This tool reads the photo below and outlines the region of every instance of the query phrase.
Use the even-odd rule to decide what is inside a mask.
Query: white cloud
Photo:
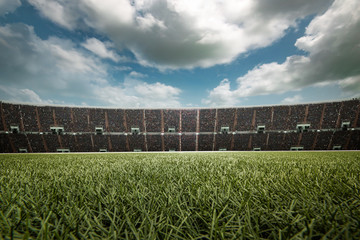
[[[209,95],[207,99],[202,99],[202,103],[209,106],[234,106],[238,104],[239,103],[238,98],[234,97],[234,93],[230,88],[230,83],[228,79],[225,79],[220,82],[219,86],[218,86],[209,92]]]
[[[21,4],[20,0],[0,0],[0,16],[1,16],[7,13],[13,12],[16,8],[20,6]]]
[[[98,92],[98,100],[104,104],[108,106],[127,107],[150,107],[155,108],[176,107],[180,107],[179,95],[181,92],[181,90],[177,88],[157,82],[153,84],[150,84],[142,81],[131,79],[127,79],[123,85],[119,86],[108,86],[101,88]]]
[[[68,29],[73,29],[76,25],[76,15],[72,14],[71,6],[65,6],[62,4],[66,4],[70,3],[67,1],[45,0],[28,0],[28,2],[38,9],[43,16],[50,19],[63,27],[67,28]]]
[[[140,73],[135,71],[131,71],[129,74],[130,77],[137,78],[144,78],[148,76],[145,74]]]
[[[311,14],[316,14],[325,10],[333,0],[320,0],[316,1],[306,0],[269,0],[265,1],[257,0],[246,0],[242,1],[234,0],[219,1],[215,0],[139,0],[132,1],[122,0],[81,0],[76,2],[59,0],[29,0],[43,15],[59,25],[69,29],[81,28],[85,25],[94,29],[98,32],[105,35],[114,42],[115,46],[120,49],[127,48],[135,55],[139,63],[146,66],[156,67],[162,70],[184,68],[207,67],[230,62],[240,55],[257,48],[268,46],[283,36],[288,28],[296,26],[297,21]]]
[[[0,92],[3,100],[22,102],[45,103],[57,103],[64,99],[70,104],[83,102],[88,105],[112,106],[121,107],[170,107],[181,106],[178,100],[180,89],[161,83],[150,84],[131,78],[125,79],[124,83],[112,86],[108,72],[109,66],[103,63],[99,59],[83,49],[78,47],[71,41],[52,37],[44,41],[37,37],[32,27],[22,24],[9,24],[0,27],[0,67],[1,71],[0,80]]]
[[[133,69],[131,67],[127,66],[117,66],[116,65],[115,70],[120,71],[130,71]]]
[[[108,48],[113,47],[111,43],[108,42],[104,43],[101,41],[95,38],[89,38],[81,45],[85,48],[92,52],[98,56],[102,58],[107,58],[113,60],[114,62],[118,62],[120,60],[120,56],[113,50],[111,50]]]
[[[49,100],[45,100],[41,99],[39,95],[32,90],[28,89],[21,89],[3,86],[0,85],[0,90],[1,96],[9,101],[15,102],[28,103],[46,104],[50,104],[54,103],[53,101]]]
[[[304,98],[300,95],[295,95],[292,97],[288,97],[282,100],[281,103],[286,104],[294,104],[301,103],[301,102],[303,99]]]
[[[353,98],[359,98],[360,96],[360,75],[352,77],[350,77],[345,79],[338,82],[338,84],[343,90],[345,94]]]
[[[215,98],[211,95],[212,90],[206,100],[210,103],[214,102],[216,98],[226,97],[230,95],[237,99],[252,96],[282,93],[287,91],[298,90],[308,86],[318,86],[334,82],[338,84],[348,96],[355,96],[360,87],[360,70],[359,66],[360,58],[360,40],[358,34],[360,31],[360,14],[360,2],[356,0],[336,0],[333,4],[327,11],[313,19],[306,30],[305,36],[298,39],[295,45],[300,49],[308,52],[308,56],[289,56],[283,64],[275,62],[261,65],[256,67],[243,76],[237,79],[237,88],[232,91],[223,93],[224,96],[220,95]],[[223,86],[221,82],[219,86]]]

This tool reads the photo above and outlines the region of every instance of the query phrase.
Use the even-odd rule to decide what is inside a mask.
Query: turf
[[[0,237],[4,239],[18,238],[57,239],[312,239],[360,239],[360,152],[235,152],[231,153],[178,153],[68,154],[0,154]]]

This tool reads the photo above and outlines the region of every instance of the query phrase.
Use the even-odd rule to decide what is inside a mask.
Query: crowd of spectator
[[[350,128],[359,126],[360,117],[359,115],[360,103],[359,99],[341,102],[283,106],[216,109],[153,110],[109,109],[94,108],[35,106],[5,103],[1,102],[0,126],[2,146],[0,147],[1,152],[14,151],[24,148],[34,152],[55,151],[59,148],[67,148],[73,151],[98,151],[102,148],[114,151],[132,151],[136,149],[153,151],[174,150],[193,151],[198,143],[198,150],[216,150],[220,149],[237,150],[250,150],[259,147],[263,150],[286,150],[293,146],[303,146],[305,150],[331,149],[338,145],[348,149],[359,149],[359,131],[341,131],[341,122],[346,121],[350,122]],[[226,126],[231,131],[255,131],[258,124],[266,125],[265,134],[248,133],[226,134],[215,134],[215,143],[213,132],[219,133],[221,127]],[[297,123],[311,123],[309,132],[299,133],[289,131],[294,131]],[[137,136],[114,135],[114,133],[130,132],[130,127],[139,127],[141,133]],[[50,134],[50,126],[63,126],[65,133],[62,135]],[[16,135],[3,133],[9,130],[12,125],[18,126],[20,132]],[[104,135],[95,135],[95,126],[102,126],[105,131]],[[176,132],[181,131],[184,135],[172,134],[167,134],[169,127],[174,127]],[[195,134],[198,121],[200,134],[197,143]],[[146,131],[157,134],[142,135],[145,131],[144,124],[146,124]],[[161,130],[165,131],[165,135],[160,135]],[[316,131],[321,126],[322,131]],[[237,123],[234,129],[235,118]]]
[[[251,134],[252,136],[252,144],[251,149],[258,148],[260,148],[262,150],[267,150],[266,140],[267,141],[268,134]]]
[[[143,110],[125,110],[125,113],[127,125],[127,132],[130,132],[132,127],[136,127],[140,129],[140,133],[144,131],[144,119]]]
[[[8,153],[17,152],[16,150],[14,151],[11,146],[11,142],[10,135],[6,134],[0,134],[0,151],[3,153]]]
[[[110,139],[112,147],[111,150],[112,151],[118,152],[129,151],[129,149],[127,147],[127,136],[123,135],[110,135]]]
[[[6,129],[4,128],[5,126],[2,126],[2,129],[5,130],[10,131],[10,127],[11,125],[15,125],[20,126],[20,106],[16,104],[14,104],[2,103],[2,109],[5,122],[6,125]]]
[[[162,140],[163,136],[159,135],[147,135],[147,139],[148,151],[162,151]]]
[[[341,103],[339,102],[335,103],[326,103],[325,106],[324,116],[323,118],[322,127],[323,129],[327,129],[336,128],[337,122],[339,116],[339,112],[341,107]],[[338,127],[340,127],[339,125]]]
[[[146,151],[145,146],[145,136],[143,135],[129,135],[127,136],[129,145],[129,151],[139,150],[144,151]]]
[[[72,116],[73,122],[72,127],[74,132],[87,132],[94,131],[94,129],[90,130],[89,127],[89,109],[87,108],[72,108]],[[63,130],[68,131],[67,127]]]
[[[307,120],[306,122],[311,124],[310,127],[310,129],[320,129],[321,120],[324,104],[310,104],[308,108],[309,108],[308,113]]]
[[[31,143],[31,148],[32,152],[46,152],[46,149],[45,149],[43,136],[39,134],[27,134],[26,137],[28,138],[30,145]]]
[[[107,109],[108,123],[108,129],[105,130],[108,132],[125,132],[124,121],[124,110],[122,109]]]
[[[95,131],[95,127],[103,127],[104,131],[106,130],[105,113],[106,110],[105,109],[97,108],[91,108],[93,109],[89,109],[89,127],[91,131]]]
[[[296,129],[297,124],[300,123],[304,123],[306,110],[306,105],[292,105],[294,106],[290,106],[290,114],[288,120],[288,129]]]
[[[310,132],[306,132],[302,133],[301,138],[300,146],[303,146],[305,150],[313,150],[313,145],[315,140],[316,132],[312,132],[312,131]]]
[[[250,134],[238,134],[234,135],[234,146],[233,150],[237,150],[244,151],[251,150],[248,146],[249,144]]]
[[[215,144],[216,142],[214,151],[215,150],[223,149],[232,150],[231,147],[231,143],[233,136],[233,134],[218,134],[216,135]]]
[[[345,146],[350,139],[352,134],[352,131],[336,131],[338,132],[334,132],[333,136],[332,140],[333,138],[331,149],[332,147],[333,146],[340,146],[345,147]]]
[[[234,108],[230,108],[226,109],[218,109],[217,118],[217,132],[220,132],[222,126],[223,127],[229,127],[229,131],[233,131],[234,129],[234,122],[236,109]]]
[[[36,114],[36,107],[27,105],[20,105],[20,114],[22,118],[24,129],[24,131],[33,132],[39,132],[38,122]],[[21,124],[20,125],[21,127]]]
[[[314,150],[327,150],[329,149],[329,145],[332,137],[333,136],[333,132],[332,131],[329,131],[325,132],[317,132],[317,136],[316,137]]]
[[[61,143],[61,145],[57,147],[59,148],[63,148],[68,149],[72,152],[81,152],[86,151],[80,148],[79,147],[76,140],[77,140],[75,136],[73,135],[62,135],[60,136],[59,136]]]
[[[255,108],[256,114],[255,123],[255,127],[259,125],[265,125],[265,129],[266,129],[270,128],[272,124],[271,119],[272,111],[272,107],[257,107]]]
[[[67,107],[54,107],[56,121],[56,125],[64,127],[64,131],[69,132],[73,132],[73,124],[71,114],[71,108]]]
[[[201,151],[212,151],[213,149],[213,143],[214,135],[212,134],[202,134],[198,136],[198,150]]]
[[[93,151],[96,152],[100,151],[100,149],[104,149],[108,150],[109,148],[108,136],[104,135],[91,135],[91,136],[93,139],[94,144]]]
[[[5,129],[4,130],[4,126],[3,122],[5,122],[5,118],[4,120],[2,116],[4,112],[2,106],[2,102],[0,102],[0,131],[4,131]]]
[[[197,116],[197,110],[182,110],[181,113],[181,131],[184,132],[196,132]]]
[[[354,149],[360,150],[360,130],[354,130],[356,131],[352,131],[351,134],[349,143],[347,147],[347,149],[349,149],[356,150]]]
[[[170,127],[174,127],[176,132],[180,131],[179,130],[180,110],[163,110],[164,122],[164,131],[167,132]]]
[[[177,136],[176,134],[174,135],[164,135],[164,139],[165,151],[173,150],[177,151],[181,150],[179,148],[179,143],[180,139],[178,134]]]
[[[50,152],[56,152],[57,149],[61,147],[59,140],[58,135],[48,134],[44,134],[46,135],[42,135],[46,144],[47,150]]]
[[[289,123],[288,125],[289,120],[290,106],[275,106],[273,110],[273,120],[271,126],[268,128],[266,128],[270,130],[289,129]]]
[[[161,115],[161,110],[145,110],[146,131],[149,132],[162,132],[161,125],[161,120],[162,122]]]
[[[51,108],[51,107],[46,106],[42,106],[37,108],[40,121],[40,131],[43,132],[50,131],[50,127],[55,125],[54,119],[53,116],[53,112]]]
[[[15,148],[15,152],[16,151],[20,149],[27,149],[29,148],[27,139],[25,135],[23,134],[18,134],[14,135],[9,135],[10,139],[10,140],[13,144]]]
[[[83,152],[89,152],[93,151],[93,144],[91,140],[92,135],[90,134],[80,134],[82,135],[78,135],[74,136],[76,143],[77,143],[78,151]]]
[[[184,134],[182,135],[181,136],[181,151],[195,151],[196,147],[196,135],[188,135]]]
[[[255,128],[256,127],[252,125],[254,110],[253,108],[239,108],[237,111],[237,123],[236,130],[241,131],[245,131],[254,130]]]
[[[285,136],[284,144],[286,144],[285,149],[290,149],[290,147],[295,146],[299,146],[299,139],[300,133],[294,132],[289,132],[291,133],[286,133]],[[270,141],[270,136],[269,139]]]
[[[200,117],[199,121],[200,125],[200,132],[213,132],[214,130],[215,125],[215,121],[216,109],[200,109],[200,113],[199,117]]]
[[[360,126],[360,117],[358,117],[358,119],[357,123],[355,123],[356,117],[357,112],[360,107],[360,104],[358,100],[351,100],[347,102],[343,102],[342,109],[341,107],[340,122],[341,125],[341,122],[349,121],[350,122],[350,126],[353,127]]]

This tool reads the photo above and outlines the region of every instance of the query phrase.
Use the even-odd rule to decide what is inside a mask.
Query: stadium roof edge
[[[258,108],[278,106],[295,106],[311,104],[316,104],[333,103],[340,102],[351,101],[355,100],[360,101],[360,98],[353,98],[349,99],[340,99],[332,101],[331,100],[325,101],[296,103],[292,104],[281,104],[263,105],[259,105],[237,106],[231,106],[227,107],[223,106],[215,107],[173,107],[153,108],[149,107],[149,108],[144,107],[142,108],[121,107],[103,106],[89,106],[73,105],[71,104],[67,105],[53,104],[49,104],[22,102],[0,100],[0,103],[14,104],[31,106],[48,107],[65,107],[78,108],[101,109],[114,109],[137,110],[159,110],[163,109],[176,110],[183,110],[206,109],[221,109],[244,108]]]

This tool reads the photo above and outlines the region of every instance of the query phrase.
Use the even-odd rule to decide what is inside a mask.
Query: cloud
[[[89,91],[89,82],[96,82],[106,77],[107,71],[106,66],[97,59],[90,56],[76,48],[75,44],[68,40],[56,38],[50,38],[46,40],[42,40],[36,36],[32,27],[22,24],[9,24],[4,26],[0,26],[0,55],[1,83],[14,88],[20,87],[26,89],[35,89],[38,94],[46,98],[50,98],[52,93],[68,95],[78,94],[80,98],[82,92]]]
[[[145,66],[155,67],[162,70],[169,69],[204,67],[209,67],[219,64],[229,63],[241,54],[244,54],[250,50],[268,46],[283,36],[288,28],[296,26],[298,20],[312,14],[317,14],[324,11],[333,0],[306,1],[302,0],[269,0],[265,2],[260,0],[246,0],[242,1],[234,0],[221,1],[213,0],[200,0],[196,1],[184,0],[141,0],[135,1],[119,0],[106,0],[102,1],[90,0],[69,1],[53,0],[29,0],[29,2],[39,10],[43,16],[63,27],[69,29],[83,28],[86,26],[94,29],[99,33],[106,35],[115,45],[119,49],[128,49],[135,55],[139,63]]]
[[[140,73],[135,71],[131,71],[129,74],[130,77],[137,78],[144,78],[148,76],[145,74]]]
[[[234,95],[233,91],[231,91],[230,87],[230,83],[228,79],[225,79],[220,82],[219,86],[218,86],[209,92],[209,95],[207,99],[202,99],[202,103],[206,105],[215,107],[222,106],[234,106],[238,104],[239,102],[237,98]]]
[[[338,85],[343,89],[344,93],[352,98],[360,98],[360,75],[352,77],[350,77],[345,79],[338,82]]]
[[[73,15],[72,12],[71,8],[66,7],[62,5],[62,4],[66,3],[64,1],[58,2],[59,1],[47,0],[28,0],[28,2],[38,9],[42,16],[43,16],[50,19],[58,24],[63,27],[70,30],[74,29],[74,28],[76,24],[76,15]]]
[[[108,49],[114,46],[109,42],[104,43],[99,40],[95,38],[90,38],[85,41],[87,42],[82,43],[82,46],[92,52],[96,55],[100,57],[105,59],[107,58],[113,60],[114,62],[118,62],[121,58],[115,51],[111,50]]]
[[[142,81],[131,79],[126,79],[123,85],[115,86],[107,86],[99,89],[98,94],[98,101],[99,101],[108,106],[126,107],[139,108],[137,107],[155,108],[178,107],[182,106],[179,100],[180,89],[167,85],[158,82],[151,84]]]
[[[45,100],[41,99],[39,95],[32,90],[28,89],[21,89],[3,86],[0,85],[0,90],[1,96],[9,101],[14,102],[26,103],[47,104],[53,104],[54,102],[50,100]]]
[[[275,62],[261,65],[256,67],[237,79],[237,88],[229,92],[223,92],[224,96],[217,96],[217,98],[226,97],[230,95],[238,100],[245,97],[263,95],[283,93],[289,91],[298,90],[308,86],[318,86],[331,83],[337,83],[348,96],[355,96],[360,87],[360,70],[359,66],[360,58],[360,41],[358,35],[360,31],[360,15],[356,14],[360,11],[360,2],[356,0],[336,0],[327,11],[322,14],[315,17],[307,27],[305,35],[297,40],[295,46],[300,49],[309,53],[305,56],[290,56],[282,63]],[[206,100],[211,104],[216,99],[211,94],[216,88],[209,95]],[[221,82],[219,86],[223,86]]]
[[[15,9],[21,5],[21,4],[20,0],[0,0],[0,16],[1,16],[8,13],[15,11]]]
[[[72,41],[53,37],[43,40],[36,36],[33,27],[22,24],[8,24],[0,27],[0,67],[1,71],[0,80],[0,91],[2,100],[21,102],[46,103],[60,103],[62,99],[66,99],[66,104],[80,104],[79,99],[87,105],[127,107],[169,107],[181,106],[178,100],[180,89],[161,83],[150,84],[137,80],[135,76],[129,77],[122,83],[111,85],[112,79],[108,73],[110,67],[84,49],[78,47]]]
[[[301,102],[303,99],[304,98],[300,95],[295,95],[292,97],[288,97],[282,100],[281,103],[284,104],[292,104],[301,103]]]

